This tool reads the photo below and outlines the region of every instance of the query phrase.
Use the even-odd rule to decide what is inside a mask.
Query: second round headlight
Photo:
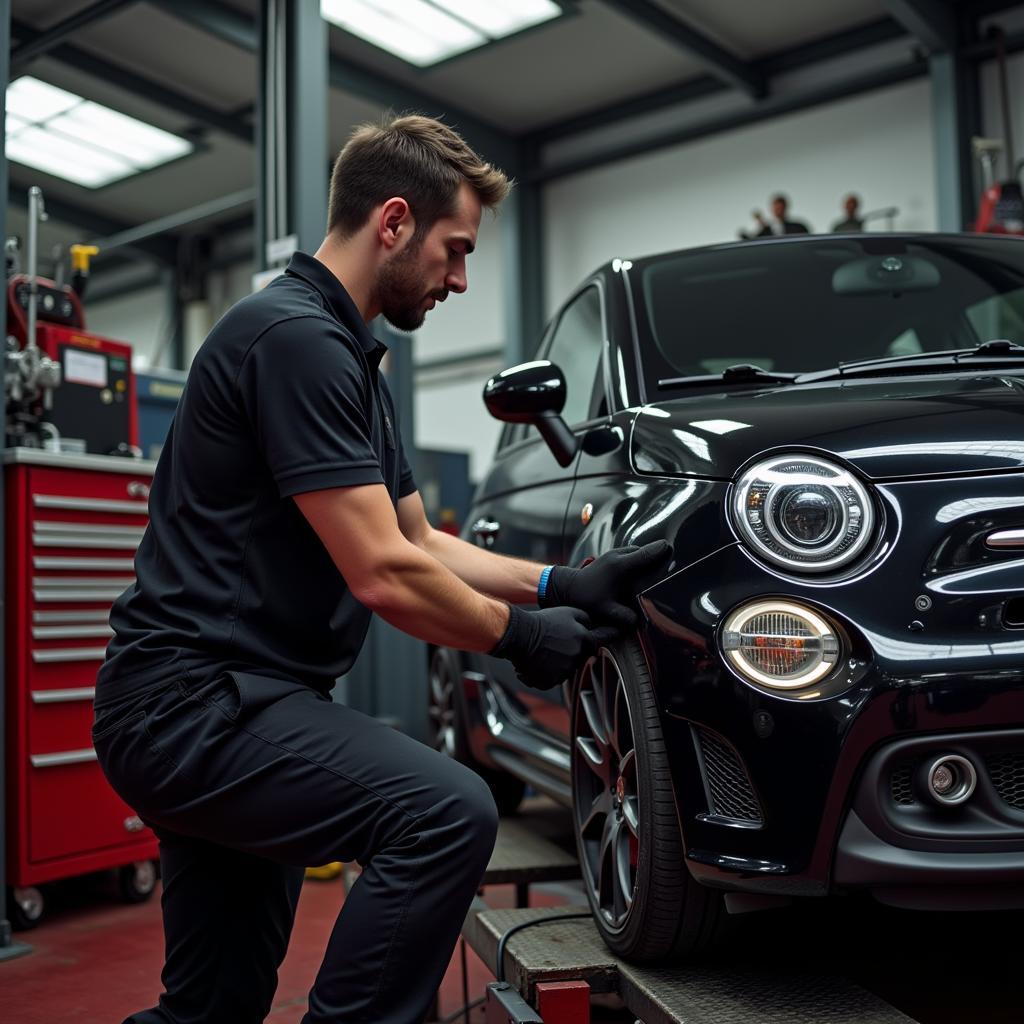
[[[814,456],[794,454],[770,458],[753,466],[741,476],[734,491],[733,516],[739,532],[756,554],[780,566],[807,572],[824,572],[846,565],[860,553],[871,538],[875,519],[874,506],[864,485],[846,469]]]

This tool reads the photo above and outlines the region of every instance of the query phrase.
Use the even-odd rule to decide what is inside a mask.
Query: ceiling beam
[[[710,74],[755,99],[765,96],[768,88],[766,77],[753,66],[743,61],[702,33],[686,24],[650,0],[604,0],[608,5],[661,36],[670,39],[686,54],[698,60]]]
[[[114,13],[119,9],[138,2],[138,0],[97,0],[99,1],[47,29],[41,31],[31,40],[22,42],[11,51],[9,78],[12,80],[23,74],[27,66],[34,60],[50,51],[72,34]]]
[[[516,174],[518,150],[512,137],[501,132],[465,110],[361,66],[331,53],[329,64],[329,80],[332,87],[396,111],[414,109],[425,114],[444,117],[449,123],[460,130],[470,144],[485,154],[487,158],[503,165],[506,170]],[[253,53],[259,52],[258,24],[244,13],[218,0],[150,0],[166,11],[226,42]]]
[[[252,128],[239,118],[223,113],[178,92],[92,54],[74,45],[64,43],[56,46],[48,52],[47,56],[81,72],[114,84],[146,100],[200,124],[247,142],[252,142]],[[42,34],[26,23],[12,18],[12,34],[18,38],[20,44],[32,41]]]
[[[533,143],[543,144],[562,139],[586,130],[608,127],[618,121],[627,121],[642,115],[723,92],[728,88],[721,80],[710,75],[702,75],[672,86],[662,88],[558,122],[537,130],[528,137]],[[755,61],[755,67],[769,80],[775,75],[795,70],[907,36],[903,27],[889,17],[879,20],[765,56]]]
[[[928,53],[947,53],[955,50],[957,42],[956,16],[952,5],[942,0],[883,0],[883,6],[894,19],[922,44]]]
[[[111,236],[127,231],[131,226],[113,218],[81,207],[62,199],[47,195],[45,199],[45,211],[53,219],[82,229],[90,235]],[[172,239],[165,237],[151,237],[131,244],[131,249],[149,258],[164,264],[173,265],[177,262],[177,245]],[[28,189],[11,183],[8,193],[8,203],[24,210],[28,209]]]

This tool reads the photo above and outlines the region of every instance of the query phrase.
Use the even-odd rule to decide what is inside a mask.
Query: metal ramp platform
[[[508,993],[489,991],[488,1024],[541,1021],[545,1024],[580,1024],[588,1020],[590,993],[615,993],[641,1024],[876,1024],[905,1024],[913,1020],[841,975],[775,968],[760,971],[728,963],[668,968],[639,967],[617,960],[608,950],[590,918],[545,922],[519,931],[508,940],[503,960]],[[554,839],[564,832],[565,812],[555,807],[502,821],[484,884],[512,883],[517,885],[517,909],[493,909],[478,897],[464,923],[463,938],[485,963],[494,967],[499,938],[511,927],[536,918],[580,913],[580,906],[528,907],[524,898],[531,883],[580,877],[575,857]]]

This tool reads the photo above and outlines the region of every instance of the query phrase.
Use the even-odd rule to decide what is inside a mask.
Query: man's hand
[[[672,555],[672,546],[662,539],[640,547],[632,546],[612,549],[581,569],[559,566],[552,567],[540,604],[544,608],[571,606],[587,612],[595,621],[625,630],[634,628],[639,620],[634,610],[636,594],[644,577],[665,567]]]
[[[591,628],[588,616],[577,608],[558,608],[530,611],[511,605],[509,609],[509,623],[504,635],[490,654],[511,661],[520,680],[526,685],[539,689],[550,689],[560,684],[573,674],[582,662],[600,646],[616,638],[618,631],[611,627]]]

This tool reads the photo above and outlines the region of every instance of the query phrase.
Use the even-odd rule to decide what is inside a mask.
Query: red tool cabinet
[[[147,521],[147,499],[155,462],[103,456],[59,454],[24,447],[4,450],[6,529],[6,642],[7,844],[9,885],[19,887],[156,858],[156,838],[110,788],[98,766],[91,742],[92,706],[95,678],[111,633],[107,622],[112,601],[134,580],[133,559]]]

